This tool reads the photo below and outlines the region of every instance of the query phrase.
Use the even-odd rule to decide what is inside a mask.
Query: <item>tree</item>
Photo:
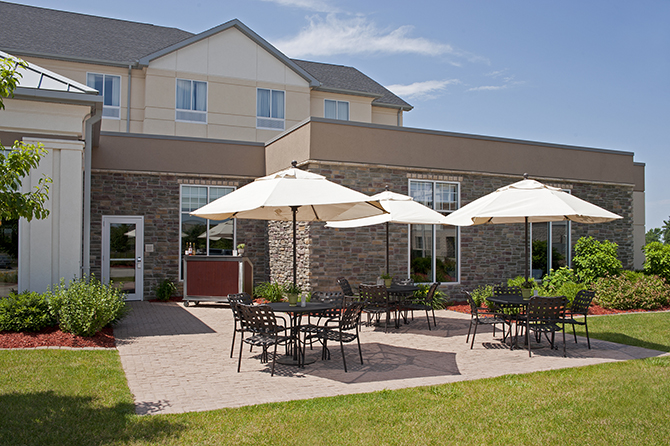
[[[28,175],[30,171],[38,166],[40,160],[47,152],[41,144],[34,145],[16,141],[10,150],[6,150],[0,143],[0,220],[9,220],[23,217],[29,221],[33,218],[44,219],[49,215],[49,210],[44,206],[48,198],[49,185],[52,181],[48,176],[41,177],[34,189],[29,192],[21,193],[22,180]],[[21,76],[17,71],[18,67],[26,67],[25,62],[12,58],[1,58],[0,63],[0,111],[5,109],[3,98],[13,98],[18,81]]]
[[[661,242],[661,240],[663,233],[661,228],[653,228],[649,230],[648,230],[645,235],[645,245],[654,242]]]
[[[661,229],[661,232],[663,236],[663,243],[667,245],[670,245],[670,217],[668,220],[664,220],[663,223],[664,223]]]

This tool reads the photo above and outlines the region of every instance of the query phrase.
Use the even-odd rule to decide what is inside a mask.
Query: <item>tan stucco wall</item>
[[[311,93],[311,105],[310,116],[324,118],[325,116],[325,99],[340,101],[344,101],[349,103],[349,120],[352,121],[371,123],[373,118],[373,108],[371,104],[374,98],[372,97],[349,95],[325,92],[323,91],[313,90]]]
[[[400,114],[400,123],[398,116],[399,110],[391,108],[384,107],[380,107],[372,106],[372,124],[389,125],[396,126],[398,125],[402,126],[402,111]]]

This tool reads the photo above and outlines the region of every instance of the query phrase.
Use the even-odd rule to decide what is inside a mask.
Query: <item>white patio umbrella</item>
[[[293,280],[296,284],[297,257],[296,252],[296,221],[335,221],[372,216],[386,212],[378,202],[373,201],[366,195],[330,181],[321,175],[301,170],[296,167],[297,163],[293,160],[291,168],[258,179],[192,212],[193,215],[209,219],[222,220],[229,218],[293,221]]]
[[[427,225],[438,224],[444,224],[445,216],[429,208],[418,202],[414,201],[412,197],[396,193],[386,190],[369,198],[379,202],[388,213],[359,219],[334,222],[328,221],[325,226],[335,228],[351,228],[375,225],[385,223],[386,225],[386,273],[389,274],[389,223],[410,224],[423,224]]]
[[[607,210],[572,195],[558,188],[545,185],[537,181],[528,179],[526,174],[524,180],[501,188],[470,203],[449,215],[445,219],[445,223],[457,226],[466,226],[488,224],[525,223],[525,253],[526,261],[525,276],[528,281],[529,267],[529,223],[542,222],[563,221],[567,220],[582,223],[601,223],[624,218]]]
[[[207,238],[208,232],[210,240],[218,241],[222,238],[227,239],[233,239],[233,230],[234,226],[232,221],[225,221],[214,226],[209,229],[209,231],[206,231],[199,235],[198,238]]]

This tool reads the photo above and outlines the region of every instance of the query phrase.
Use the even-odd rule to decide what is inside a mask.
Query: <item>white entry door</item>
[[[127,300],[143,300],[143,228],[143,216],[102,216],[102,283],[111,283],[123,289],[127,296]]]

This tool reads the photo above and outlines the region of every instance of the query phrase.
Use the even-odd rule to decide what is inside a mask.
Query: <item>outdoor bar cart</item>
[[[245,292],[252,294],[253,288],[253,266],[249,258],[238,256],[205,256],[193,255],[184,257],[184,306],[189,306],[191,301],[197,305],[201,302],[228,303],[227,295]]]

